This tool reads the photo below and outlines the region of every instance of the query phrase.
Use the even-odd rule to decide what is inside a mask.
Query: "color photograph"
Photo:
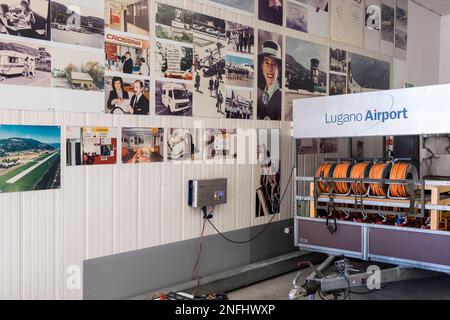
[[[254,83],[255,69],[254,62],[253,58],[241,57],[243,56],[226,55],[226,64],[225,68],[226,72],[226,85],[246,87],[253,88]]]
[[[131,74],[145,76],[150,76],[150,41],[111,33],[107,32],[105,35],[105,71],[115,73]]]
[[[89,91],[103,91],[104,87],[104,67],[102,63],[103,59],[102,54],[90,51],[74,49],[69,50],[63,47],[53,47],[52,52],[53,59],[52,66],[53,87]]]
[[[193,88],[191,82],[178,82],[156,81],[155,88],[155,109],[156,115],[190,116],[192,116],[193,96],[192,92]]]
[[[283,0],[259,0],[259,19],[266,22],[281,26],[283,25]]]
[[[193,48],[184,46],[181,44],[156,41],[155,48],[155,71],[154,76],[157,78],[164,78],[186,80],[192,80],[193,78],[192,70],[193,62]]]
[[[225,28],[226,24],[224,20],[200,14],[194,14],[194,21],[193,25],[194,31],[194,99],[196,106],[193,115],[201,117],[224,118],[224,113],[220,111],[225,99],[225,59],[226,35]]]
[[[256,178],[258,179],[256,193],[256,217],[262,217],[280,213],[281,198],[280,200],[280,181],[281,177],[280,168],[280,131],[277,129],[259,129],[257,132],[257,153],[258,171]]]
[[[286,85],[288,91],[294,91],[303,94],[326,95],[327,91],[328,54],[328,50],[326,46],[321,45],[293,38],[288,37],[286,41],[287,50],[286,57]]]
[[[241,88],[231,87],[227,87],[226,93],[225,110],[225,117],[229,119],[253,119],[253,112],[254,108],[253,106],[254,102],[253,95],[253,89]]]
[[[92,165],[109,165],[117,163],[117,128],[99,127],[66,127],[66,165],[69,166]]]
[[[50,40],[50,14],[49,0],[22,0],[0,0],[0,34],[5,34],[43,40]]]
[[[388,62],[375,59],[353,53],[349,53],[348,60],[348,75],[347,79],[348,83],[347,88],[347,93],[356,93],[380,90],[386,90],[390,89],[390,63]]]
[[[149,0],[105,0],[104,5],[104,10],[105,28],[139,35],[148,36],[149,34]]]
[[[103,1],[80,0],[52,0],[50,5],[51,7],[51,33],[53,41],[83,46],[98,48],[103,48],[104,38],[104,5]]]
[[[258,75],[257,82],[258,88],[257,111],[257,120],[281,120],[282,109],[282,83],[281,79],[283,71],[282,70],[283,61],[282,40],[282,36],[278,34],[265,31],[259,29],[258,38],[259,47],[258,50]]]
[[[292,1],[287,1],[287,10],[286,23],[286,27],[301,32],[308,33],[308,8],[296,2]]]
[[[40,87],[50,87],[52,78],[51,73],[51,51],[50,47],[27,42],[9,41],[0,40],[0,84],[18,85]]]
[[[157,38],[170,40],[193,44],[193,39],[192,24],[193,14],[192,12],[167,5],[159,3],[157,3],[157,10],[155,20],[156,23],[155,32]]]
[[[55,189],[60,188],[61,134],[60,127],[56,126],[3,125],[0,125],[0,193]]]
[[[167,145],[167,154],[168,160],[179,161],[187,161],[202,160],[202,129],[192,129],[172,128],[168,130]]]
[[[163,162],[164,156],[163,151],[164,129],[160,128],[122,128],[122,163],[126,164],[160,162]]]
[[[130,78],[124,78],[116,76],[112,77],[108,75],[105,79],[105,112],[112,114],[146,115],[149,115],[149,110],[150,84],[149,80]]]
[[[205,147],[206,159],[210,160],[215,159],[219,160],[230,159],[237,159],[237,129],[206,129],[206,136]]]
[[[330,73],[330,83],[329,94],[330,96],[337,95],[341,95],[346,93],[346,89],[347,81],[346,75],[345,75]]]
[[[235,53],[251,55],[252,56],[254,52],[254,29],[250,27],[237,23],[226,21],[226,35],[227,49],[228,53]]]
[[[330,71],[336,72],[338,73],[342,73],[346,74],[347,72],[347,51],[340,49],[336,48],[336,49],[330,47]]]

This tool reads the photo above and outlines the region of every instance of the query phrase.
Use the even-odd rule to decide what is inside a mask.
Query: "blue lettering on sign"
[[[371,110],[368,110],[365,114],[361,113],[349,113],[331,114],[325,113],[325,124],[335,124],[339,126],[346,124],[352,123],[369,122],[379,122],[384,123],[388,121],[408,119],[408,108],[404,108],[401,110],[383,111],[379,111],[375,109]]]

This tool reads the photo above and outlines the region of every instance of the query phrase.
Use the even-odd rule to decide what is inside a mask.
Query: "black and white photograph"
[[[323,138],[319,140],[319,153],[322,154],[328,154],[337,153],[338,151],[338,139],[336,138]]]
[[[327,76],[329,60],[328,57],[328,50],[326,46],[298,39],[288,37],[286,41],[286,86],[288,92],[295,92],[303,94],[326,95],[327,91]]]
[[[388,42],[393,43],[394,43],[394,33],[395,13],[395,9],[383,3],[382,5],[381,14],[382,21],[381,26],[381,39]]]
[[[277,129],[259,129],[257,132],[257,162],[258,174],[255,175],[257,180],[256,197],[256,217],[262,217],[280,213],[281,197],[281,190],[280,181],[281,177],[280,166],[280,131]]]
[[[308,33],[308,7],[304,6],[297,2],[293,1],[287,1],[286,20],[286,27],[301,32]]]
[[[241,57],[243,56],[226,55],[226,64],[225,68],[226,72],[226,85],[253,88],[254,83],[255,69],[254,62],[253,58]]]
[[[318,140],[316,139],[297,139],[296,142],[297,154],[300,155],[317,154],[318,152]]]
[[[72,89],[90,91],[102,91],[104,88],[104,77],[103,54],[92,51],[75,49],[68,50],[64,47],[58,47],[54,46],[52,49],[52,67],[53,87],[60,88]]]
[[[51,7],[51,33],[53,41],[96,48],[103,48],[104,40],[104,5],[103,1],[80,0],[52,0],[50,5]]]
[[[379,90],[386,90],[390,89],[390,63],[385,61],[379,60],[364,56],[352,53],[348,54],[348,62],[347,93],[358,93]]]
[[[345,50],[330,47],[330,71],[347,74],[347,51]]]
[[[252,55],[254,54],[254,46],[255,42],[254,35],[254,29],[250,27],[237,23],[226,21],[226,38],[227,46],[226,48],[228,53],[234,53]]]
[[[4,34],[37,39],[44,40],[50,40],[50,0],[0,0],[0,34]]]
[[[337,95],[341,95],[346,93],[347,78],[346,75],[331,73],[330,72],[330,76],[329,95],[332,96]]]
[[[141,115],[149,115],[150,85],[148,80],[132,78],[126,78],[115,76],[107,76],[105,79],[105,113],[116,114]]]
[[[150,41],[132,37],[125,36],[107,32],[105,35],[105,71],[109,73],[130,74],[144,76],[150,76]]]
[[[154,76],[157,78],[164,78],[186,80],[193,80],[193,48],[186,46],[181,43],[177,43],[160,41],[156,41],[155,46],[155,69]]]
[[[259,0],[258,12],[259,19],[266,22],[281,26],[283,25],[283,0]]]
[[[155,28],[155,34],[157,38],[170,40],[193,44],[193,38],[192,25],[193,14],[192,12],[160,3],[157,3],[157,10],[155,20],[156,25]]]
[[[52,76],[51,73],[51,51],[50,47],[27,42],[11,41],[0,40],[0,84],[11,85],[31,86],[36,87],[51,87]]]
[[[191,82],[180,82],[160,81],[156,81],[155,88],[155,109],[156,115],[187,116],[192,116],[193,96],[192,92],[193,88]]]
[[[168,129],[167,144],[167,159],[170,161],[193,161],[202,159],[202,140],[203,138],[201,129],[193,129],[173,128]]]
[[[253,94],[253,90],[251,89],[232,87],[227,87],[226,91],[225,112],[225,117],[228,119],[238,119],[249,120],[253,119],[254,101]]]
[[[282,69],[283,61],[283,52],[282,47],[283,39],[281,35],[275,33],[259,30],[258,37],[258,67],[257,84],[258,88],[257,109],[257,120],[281,120],[282,110],[282,83],[281,79],[283,71]]]
[[[143,36],[149,36],[149,0],[104,0],[104,10],[105,28],[122,32],[130,33]]]
[[[233,160],[237,158],[237,129],[206,129],[205,139],[205,146],[204,151],[206,155],[205,160]]]
[[[222,111],[225,99],[226,47],[226,34],[225,30],[226,24],[224,20],[200,14],[195,13],[193,25],[194,31],[194,97],[195,107],[193,112],[193,116],[202,117],[222,118],[226,115]]]

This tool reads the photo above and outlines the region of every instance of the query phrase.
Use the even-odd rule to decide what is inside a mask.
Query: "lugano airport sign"
[[[450,84],[442,85],[401,89],[360,93],[347,95],[323,97],[312,99],[294,100],[294,138],[312,138],[329,137],[331,132],[334,137],[376,136],[387,135],[431,134],[450,133]]]

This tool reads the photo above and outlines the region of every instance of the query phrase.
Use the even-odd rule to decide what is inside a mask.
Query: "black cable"
[[[219,235],[227,241],[234,244],[246,244],[256,239],[264,233],[268,228],[273,221],[276,215],[277,214],[273,214],[271,219],[269,221],[265,226],[263,230],[253,237],[245,241],[238,241],[231,239],[226,236],[211,222],[209,218],[207,220],[209,223]],[[282,196],[280,202],[280,208],[284,199],[289,186],[292,179],[292,175],[295,168],[295,166],[293,166],[291,170],[289,179]],[[214,209],[213,209],[210,214],[210,215],[213,213]]]

